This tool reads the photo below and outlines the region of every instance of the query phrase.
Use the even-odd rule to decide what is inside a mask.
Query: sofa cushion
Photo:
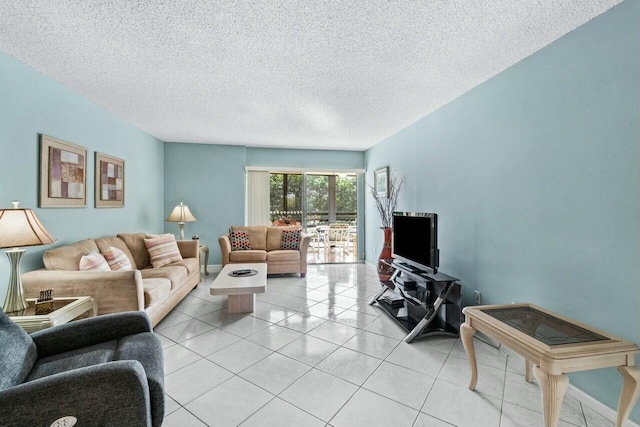
[[[116,248],[122,251],[128,259],[132,269],[136,269],[138,268],[135,262],[135,260],[131,252],[125,242],[121,238],[115,237],[106,237],[104,238],[95,239],[95,242],[98,247],[99,251],[104,255],[112,247]],[[109,263],[109,259],[105,256],[105,257]]]
[[[98,252],[98,248],[94,240],[87,239],[68,245],[60,246],[46,251],[43,256],[43,262],[46,269],[51,270],[78,271],[81,257],[92,252]]]
[[[27,382],[55,374],[111,361],[117,346],[117,340],[113,340],[91,346],[69,351],[38,359],[26,379]]]
[[[103,252],[104,257],[109,265],[110,269],[116,271],[121,270],[125,271],[128,270],[132,270],[132,266],[129,259],[125,253],[121,250],[115,247],[111,247]]]
[[[84,271],[111,271],[108,263],[102,254],[101,254],[96,251],[81,257],[79,264],[79,270]]]
[[[140,270],[143,279],[152,278],[165,278],[171,280],[171,290],[177,289],[187,282],[187,269],[183,266],[164,266],[160,268],[149,268]]]
[[[189,275],[200,272],[200,263],[198,258],[183,258],[181,261],[175,262],[166,266],[181,266],[186,268]]]
[[[182,257],[178,248],[175,237],[171,234],[145,239],[145,244],[148,250],[151,262],[154,268],[158,268],[168,264],[182,260]]]
[[[267,227],[263,226],[234,226],[229,230],[243,230],[249,232],[249,238],[252,250],[266,250],[267,248],[266,239],[267,241]]]
[[[295,230],[283,230],[282,235],[282,239],[280,249],[285,250],[296,250],[296,251],[300,249],[301,232],[300,228]]]
[[[244,251],[234,251],[230,252],[229,257],[230,262],[263,262],[267,260],[267,252],[263,250],[248,250]]]
[[[275,250],[267,252],[267,261],[271,262],[290,261],[300,261],[300,251],[296,250]]]
[[[135,233],[131,234],[118,234],[117,237],[123,240],[129,249],[135,263],[137,269],[144,269],[150,267],[151,265],[149,254],[144,242],[145,237],[145,233]]]
[[[145,308],[159,301],[163,301],[168,296],[171,291],[171,282],[169,279],[157,277],[158,278],[151,278],[143,279],[144,299],[144,306]]]

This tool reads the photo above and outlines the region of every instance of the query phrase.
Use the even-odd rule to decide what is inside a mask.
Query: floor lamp
[[[19,202],[13,201],[13,209],[0,209],[0,249],[13,248],[6,252],[10,262],[10,276],[7,291],[2,310],[6,313],[16,312],[26,309],[28,305],[24,296],[20,275],[20,262],[23,255],[26,251],[19,247],[28,246],[45,245],[54,243],[56,239],[44,228],[32,210],[19,208]]]
[[[193,222],[197,221],[190,211],[187,205],[185,205],[181,202],[180,204],[175,207],[171,213],[165,220],[167,222],[178,222],[180,229],[180,240],[184,240],[184,226],[185,222]]]

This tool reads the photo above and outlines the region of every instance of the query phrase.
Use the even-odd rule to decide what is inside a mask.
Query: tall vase
[[[381,227],[383,231],[384,235],[384,239],[382,249],[378,258],[378,273],[380,282],[388,281],[393,273],[393,268],[392,270],[391,264],[392,252],[391,247],[392,227]]]

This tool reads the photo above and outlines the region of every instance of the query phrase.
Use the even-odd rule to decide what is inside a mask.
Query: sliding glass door
[[[282,173],[270,172],[270,219],[274,225],[300,225],[312,238],[308,261],[314,263],[357,262],[356,234],[358,217],[357,212],[357,177],[355,173],[348,174],[328,172]]]

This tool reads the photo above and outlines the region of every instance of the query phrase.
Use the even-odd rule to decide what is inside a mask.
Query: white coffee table
[[[266,289],[267,267],[267,263],[247,263],[245,264],[227,264],[220,272],[214,281],[210,288],[210,295],[228,295],[228,313],[248,313],[253,312],[254,308],[255,293],[264,293]],[[231,272],[243,269],[255,270],[257,274],[249,276],[230,276]]]

